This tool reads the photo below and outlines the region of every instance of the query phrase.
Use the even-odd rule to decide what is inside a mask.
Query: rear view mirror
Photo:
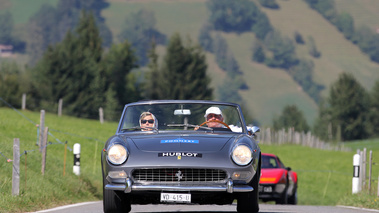
[[[177,109],[174,111],[174,115],[191,115],[191,111],[188,109]]]

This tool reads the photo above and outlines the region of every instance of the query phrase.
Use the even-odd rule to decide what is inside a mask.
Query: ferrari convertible
[[[270,201],[274,201],[278,204],[297,204],[297,190],[298,182],[297,173],[293,171],[290,167],[287,167],[282,163],[277,155],[265,153],[262,153],[261,176],[259,186],[259,195],[260,199],[264,202]]]
[[[103,182],[103,212],[131,212],[131,204],[165,204],[169,203],[192,204],[210,204],[227,205],[237,201],[237,212],[245,212],[254,213],[259,211],[259,197],[258,186],[261,175],[261,151],[255,139],[258,127],[247,127],[239,104],[210,101],[188,100],[157,100],[153,101],[143,101],[125,105],[116,133],[108,139],[103,149],[101,158]]]

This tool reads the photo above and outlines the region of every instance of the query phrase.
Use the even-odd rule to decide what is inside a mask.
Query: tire
[[[283,193],[280,198],[279,197],[276,201],[276,204],[287,204],[288,202],[288,194],[287,189],[288,191],[288,187],[287,185]]]
[[[237,203],[237,212],[240,213],[255,213],[259,212],[259,192],[258,187],[260,176],[261,169],[260,164],[260,158],[259,161],[259,165],[258,170],[253,179],[251,182],[251,184],[254,189],[252,192],[243,192],[238,194]]]
[[[288,204],[296,205],[298,201],[297,194],[297,190],[296,187],[294,192],[293,195],[288,198]]]
[[[104,180],[103,183],[103,209],[104,213],[119,213],[124,212],[122,213],[127,213],[131,211],[131,205],[129,195],[124,193],[125,192],[119,191],[109,190],[105,189],[105,184],[106,180]]]

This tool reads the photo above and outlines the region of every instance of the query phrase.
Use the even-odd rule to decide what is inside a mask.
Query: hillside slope
[[[293,39],[294,32],[299,32],[305,40],[310,35],[315,41],[317,48],[322,54],[317,60],[309,55],[306,45],[296,45],[296,55],[313,61],[315,65],[314,72],[314,80],[318,83],[323,85],[327,88],[321,93],[324,97],[328,95],[328,89],[331,83],[335,82],[339,74],[343,72],[351,72],[363,86],[370,90],[379,77],[379,65],[370,61],[368,56],[362,53],[359,48],[344,38],[341,33],[318,13],[310,8],[303,0],[276,0],[280,6],[280,10],[272,10],[265,8],[261,8],[268,16],[273,26],[283,34]],[[249,112],[259,121],[262,126],[270,125],[275,115],[279,115],[284,106],[295,103],[303,112],[308,122],[312,125],[317,115],[317,105],[284,70],[269,68],[251,61],[251,46],[255,38],[253,33],[245,33],[238,35],[232,33],[228,34],[222,33],[223,37],[227,40],[228,44],[240,66],[249,89],[239,92],[246,102]],[[157,23],[156,28],[169,37],[177,31],[183,36],[189,36],[193,41],[197,41],[199,29],[207,20],[209,15],[206,5],[206,0],[109,0],[110,5],[101,13],[106,18],[106,23],[112,31],[114,36],[114,42],[120,42],[117,38],[122,28],[127,15],[143,8],[154,11]],[[357,26],[366,24],[374,29],[379,27],[376,21],[378,17],[379,1],[371,0],[335,0],[338,12],[346,11],[354,17]],[[22,7],[31,4],[27,0],[0,0],[0,11],[9,9],[15,17],[16,29],[18,35],[25,31],[28,18],[36,12],[41,4],[48,2],[52,5],[59,1],[35,0],[32,7]],[[209,75],[212,79],[211,86],[215,88],[229,85],[221,85],[226,75],[215,63],[213,54],[206,54],[209,65]],[[259,6],[258,0],[254,0]],[[24,8],[28,8],[27,13]]]
[[[296,31],[300,33],[305,40],[309,35],[314,38],[316,45],[322,56],[316,60],[309,55],[306,45],[297,45],[297,55],[313,61],[315,65],[314,72],[314,80],[318,83],[323,85],[327,88],[321,94],[327,97],[329,85],[337,79],[339,74],[343,72],[352,72],[359,82],[369,90],[379,78],[379,65],[370,61],[368,57],[361,52],[359,48],[344,38],[340,32],[317,12],[309,8],[305,2],[300,0],[290,0],[288,1],[277,1],[280,6],[280,10],[273,10],[261,8],[268,16],[275,29],[279,29],[282,34],[292,38]],[[308,122],[312,124],[317,115],[317,104],[306,94],[301,89],[284,70],[269,68],[251,61],[251,46],[255,38],[252,33],[245,33],[240,35],[234,34],[223,34],[227,41],[244,74],[249,89],[240,92],[253,116],[264,125],[270,125],[274,116],[280,114],[283,107],[289,104],[296,104],[303,112]],[[127,1],[111,0],[111,5],[103,14],[107,19],[107,23],[113,31],[117,35],[127,14],[134,11],[144,8],[154,11],[157,21],[157,28],[169,36],[175,32],[179,32],[184,36],[190,36],[193,40],[197,40],[198,32],[203,23],[207,22],[208,14],[205,0],[188,1],[184,0],[178,1],[161,1],[157,0]],[[209,68],[209,75],[213,78],[212,86],[216,88],[221,84],[225,75],[214,63],[214,58],[208,54]],[[369,2],[361,1],[357,5],[357,0],[350,0],[349,3],[361,8],[366,8]],[[368,13],[366,16],[372,17]]]

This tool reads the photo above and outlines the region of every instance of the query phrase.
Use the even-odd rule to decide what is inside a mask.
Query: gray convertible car
[[[155,101],[143,101],[129,104],[125,106],[115,135],[108,139],[102,152],[103,198],[103,204],[104,212],[129,212],[132,204],[168,204],[172,203],[189,204],[212,204],[227,205],[237,201],[237,212],[259,212],[259,202],[258,185],[260,180],[261,164],[261,152],[254,135],[259,131],[258,127],[247,127],[239,105],[237,104],[211,101],[187,100],[157,100]]]

